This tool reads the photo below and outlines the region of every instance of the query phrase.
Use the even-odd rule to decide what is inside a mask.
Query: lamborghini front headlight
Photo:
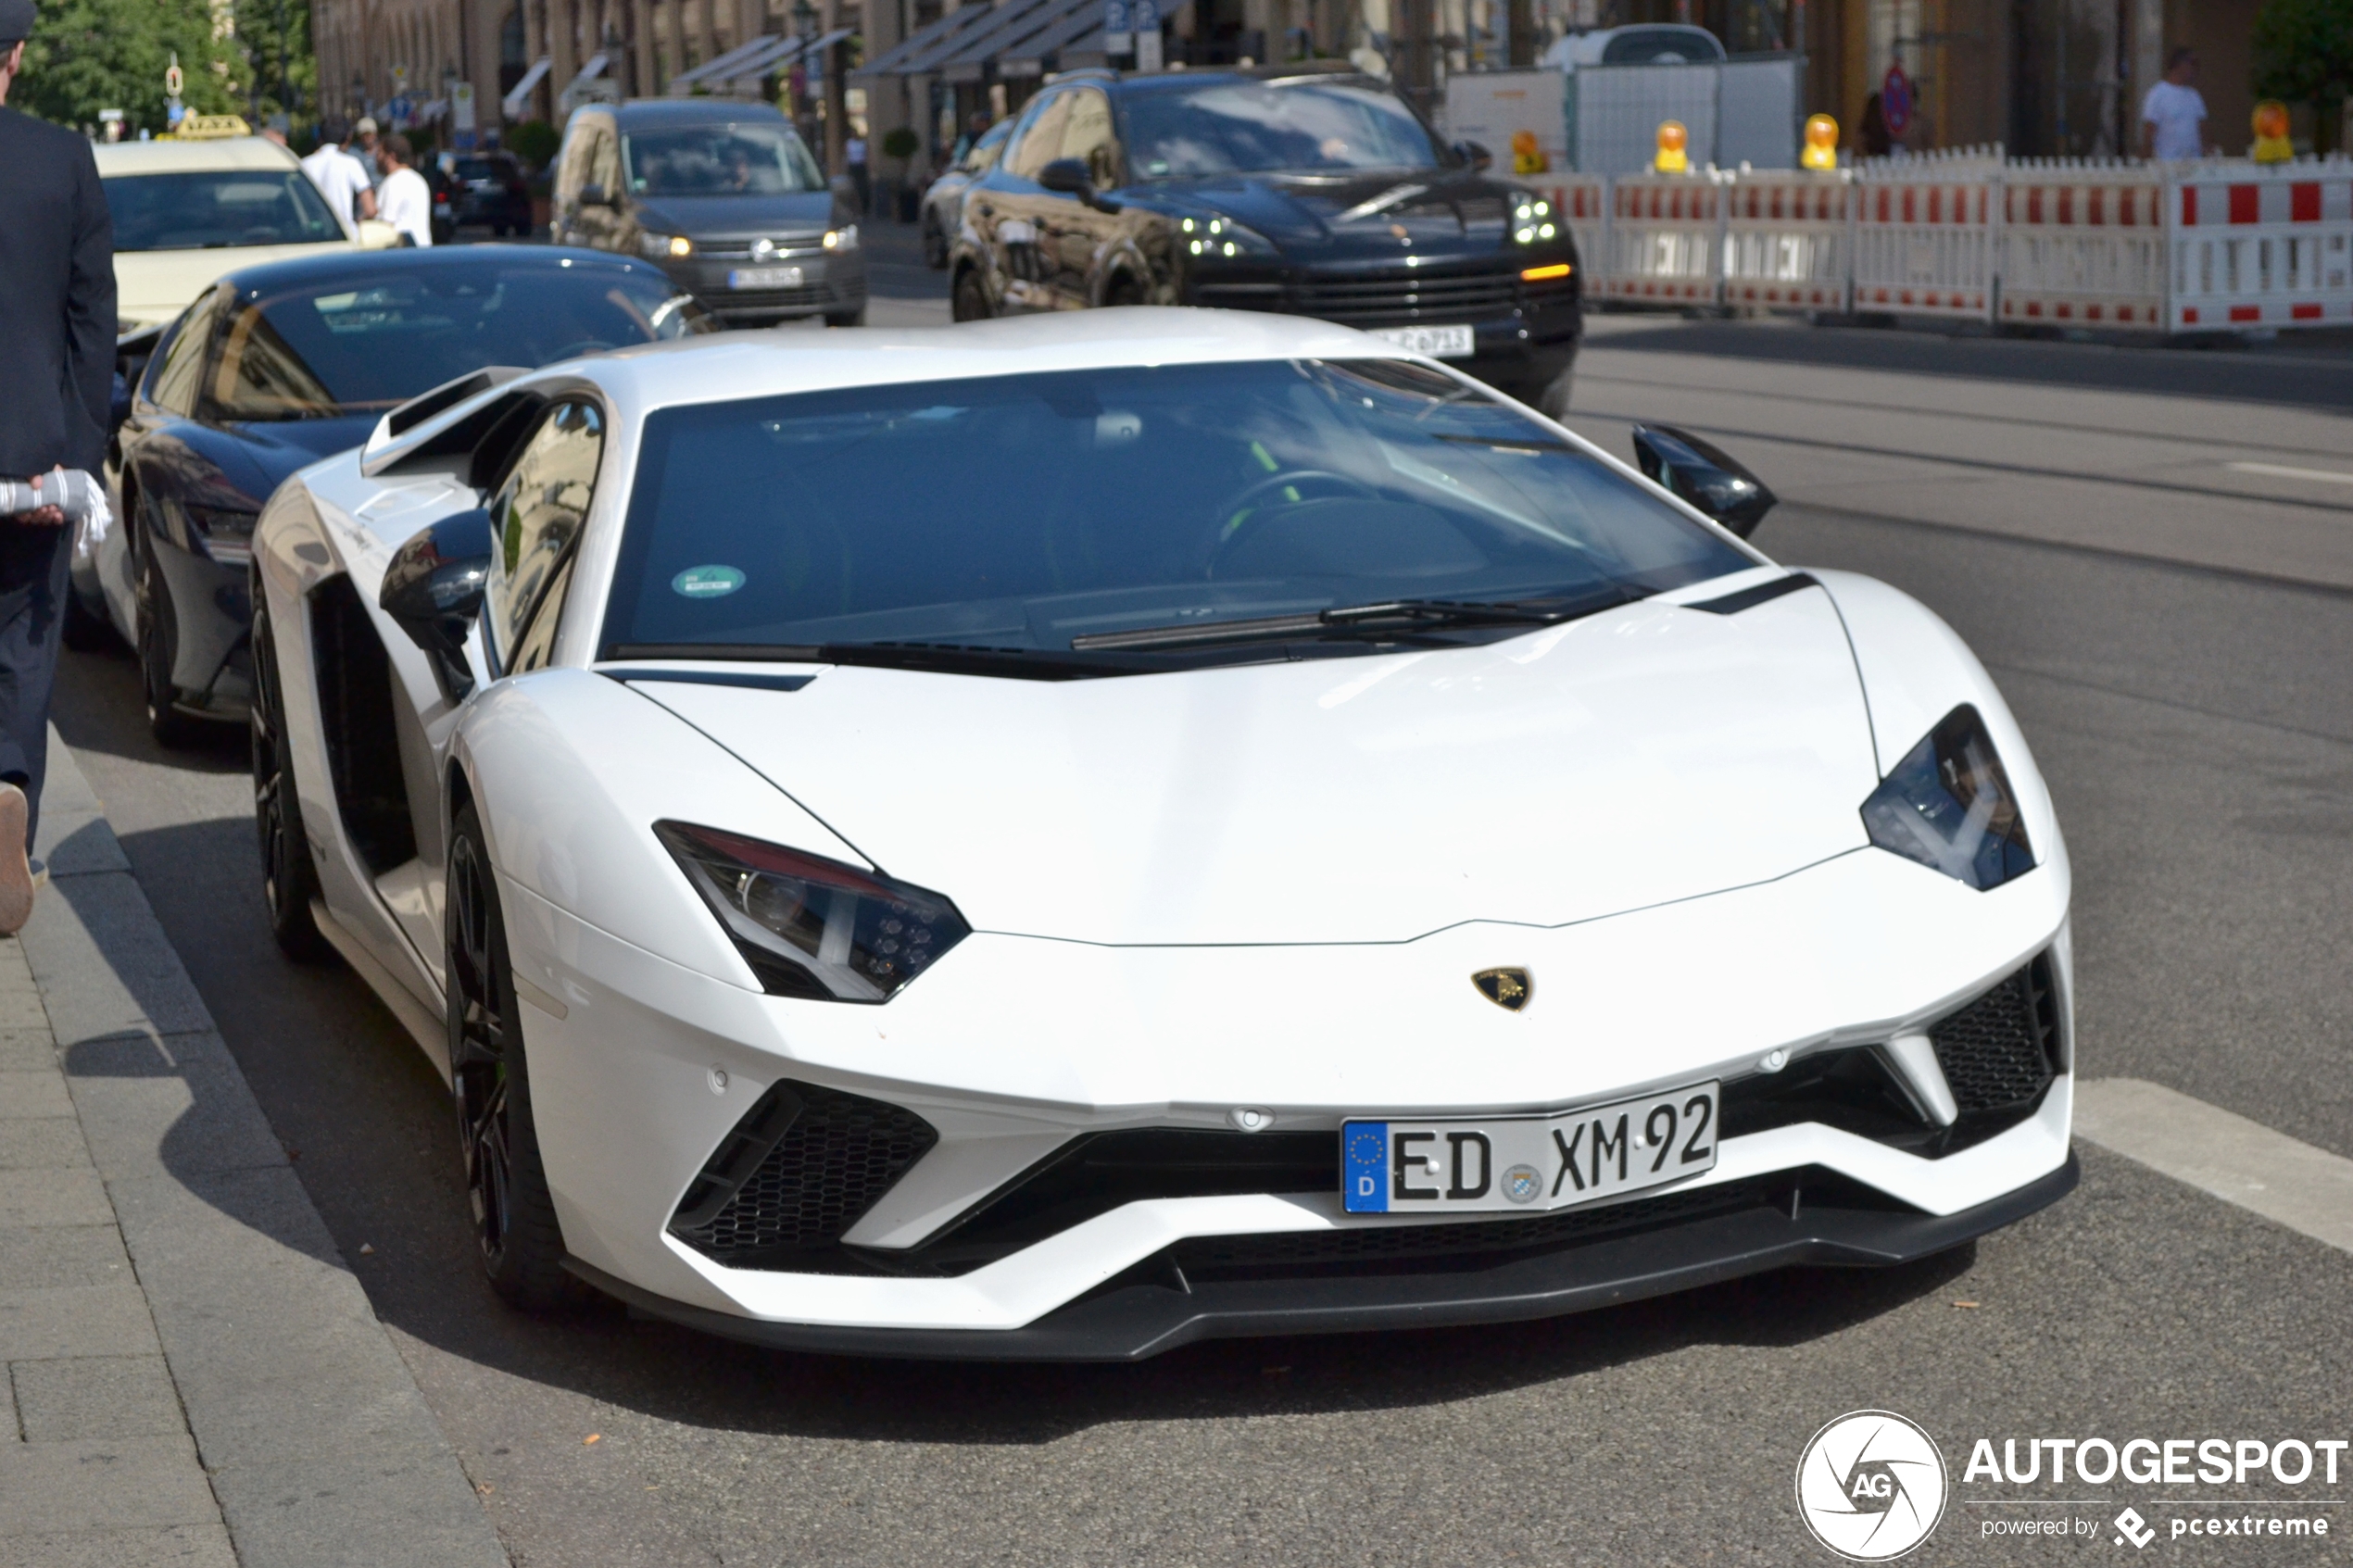
[[[2013,789],[1977,709],[1966,704],[1953,709],[1901,760],[1860,807],[1870,842],[1984,891],[2032,871],[2035,862]]]

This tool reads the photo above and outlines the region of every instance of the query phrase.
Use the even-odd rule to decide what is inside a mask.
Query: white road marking
[[[2158,1172],[2341,1250],[2353,1252],[2353,1160],[2306,1144],[2259,1123],[2156,1084],[2120,1078],[2081,1082],[2075,1087],[2074,1127],[2076,1135]]]
[[[2353,484],[2353,472],[2320,470],[2248,461],[2229,461],[2224,466],[2233,470],[2275,477],[2319,482]]]

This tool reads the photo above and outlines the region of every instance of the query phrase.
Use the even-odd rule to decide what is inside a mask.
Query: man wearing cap
[[[110,218],[90,145],[81,135],[5,107],[37,16],[33,0],[0,0],[0,478],[30,482],[62,467],[100,473],[108,433],[117,321]],[[44,507],[0,518],[0,935],[17,932],[30,914],[36,884],[30,851],[45,764],[48,710],[61,630],[70,554],[61,509]]]
[[[299,161],[303,171],[347,227],[376,216],[376,199],[367,170],[347,147],[353,133],[346,122],[331,119],[321,123],[319,147]]]
[[[371,188],[381,183],[384,171],[380,162],[379,123],[371,116],[362,116],[356,123],[355,131],[358,145],[347,149],[361,164],[366,170]]]

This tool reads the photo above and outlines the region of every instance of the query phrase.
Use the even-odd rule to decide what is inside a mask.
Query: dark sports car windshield
[[[662,409],[648,417],[604,636],[608,649],[784,647],[907,642],[1070,654],[1074,638],[1305,613],[1391,600],[1616,602],[1755,565],[1724,539],[1528,418],[1435,371],[1391,360],[1121,368],[836,391]]]
[[[113,223],[113,248],[124,252],[332,243],[345,240],[346,234],[316,189],[299,170],[242,169],[114,176],[101,182]]]
[[[1378,89],[1337,83],[1295,81],[1270,82],[1228,81],[1189,85],[1132,85],[1123,96],[1131,145],[1131,166],[1139,178],[1157,179],[1275,171],[1331,171],[1437,168],[1441,158],[1428,131],[1396,96]]]
[[[355,270],[242,305],[227,319],[204,389],[207,417],[233,420],[292,420],[381,409],[488,364],[533,368],[561,358],[711,330],[708,317],[656,273],[605,265],[534,262]]]

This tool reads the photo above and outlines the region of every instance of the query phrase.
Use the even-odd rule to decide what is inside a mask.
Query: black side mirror
[[[1635,425],[1631,440],[1639,464],[1645,475],[1742,538],[1749,537],[1778,498],[1749,470],[1712,444],[1672,427]]]
[[[476,508],[444,517],[398,546],[385,570],[378,604],[430,658],[444,695],[454,704],[473,689],[472,674],[464,656],[465,638],[483,604],[493,548],[493,526],[489,512]]]
[[[1487,147],[1475,142],[1465,141],[1454,144],[1453,150],[1470,169],[1477,172],[1485,172],[1492,164],[1492,156]]]
[[[583,207],[611,207],[613,204],[611,196],[600,183],[590,182],[584,184],[580,189],[577,199],[578,205]]]
[[[1047,163],[1037,174],[1037,182],[1046,190],[1070,195],[1090,206],[1095,203],[1096,190],[1087,163],[1077,158],[1057,158]]]

